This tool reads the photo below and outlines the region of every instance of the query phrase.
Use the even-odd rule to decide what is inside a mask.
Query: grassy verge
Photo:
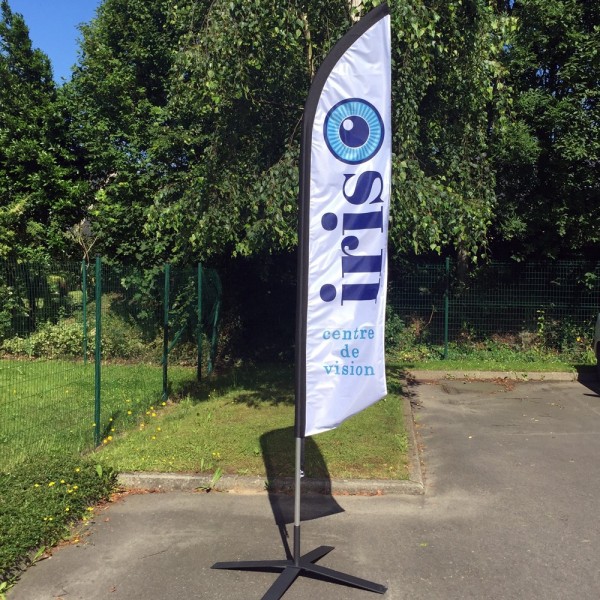
[[[82,458],[71,455],[64,455],[56,458],[39,457],[34,461],[24,464],[15,470],[0,472],[0,597],[21,570],[36,560],[45,549],[72,535],[72,524],[90,519],[95,504],[101,499],[107,497],[114,487],[115,477],[112,471]]]
[[[238,369],[214,381],[193,387],[179,403],[149,410],[136,428],[115,437],[97,453],[95,459],[120,471],[144,471],[215,472],[218,468],[222,473],[264,476],[268,478],[293,475],[294,443],[293,369],[276,366],[266,368]],[[348,420],[338,428],[307,440],[305,472],[310,477],[407,478],[407,444],[399,382],[391,381],[391,393],[387,398]]]
[[[590,352],[581,352],[574,355],[561,354],[555,351],[537,348],[522,349],[494,343],[480,343],[482,344],[463,345],[451,344],[449,348],[448,359],[443,360],[443,347],[415,347],[407,349],[396,349],[388,353],[388,365],[409,369],[455,371],[498,371],[529,372],[575,372],[579,366],[592,365],[594,361]]]
[[[439,371],[494,371],[523,373],[530,372],[576,372],[576,367],[572,364],[557,360],[549,361],[535,360],[529,361],[516,358],[509,360],[484,356],[480,358],[474,357],[466,359],[454,359],[450,358],[446,360],[440,359],[434,360],[406,362],[402,363],[394,362],[393,365],[408,369]]]

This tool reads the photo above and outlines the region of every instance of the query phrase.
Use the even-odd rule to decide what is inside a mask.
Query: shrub
[[[25,338],[18,336],[4,340],[0,348],[2,352],[9,355],[51,359],[60,358],[77,358],[82,356],[83,348],[83,329],[81,315],[78,317],[63,319],[56,323],[46,322],[41,324],[35,332]],[[120,316],[109,313],[104,316],[102,323],[102,350],[104,358],[113,359],[126,359],[137,358],[141,360],[155,358],[160,355],[156,344],[144,342],[141,330],[136,326],[127,322]],[[93,355],[95,344],[95,328],[91,322],[88,331],[88,357]]]
[[[39,326],[38,330],[26,338],[22,338],[18,336],[5,340],[2,345],[2,349],[5,353],[13,355],[25,355],[31,358],[36,358],[40,357],[51,358],[80,356],[82,351],[83,336],[81,323],[68,319],[55,324],[46,322]]]

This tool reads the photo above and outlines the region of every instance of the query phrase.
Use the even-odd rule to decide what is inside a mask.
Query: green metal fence
[[[495,262],[481,266],[469,273],[460,273],[456,263],[447,260],[436,264],[415,264],[395,265],[389,291],[389,304],[392,315],[400,319],[405,327],[410,328],[414,342],[436,347],[448,357],[448,345],[471,344],[493,339],[526,347],[534,342],[562,353],[589,347],[595,320],[600,308],[600,262],[566,261],[547,263],[521,263]]]
[[[0,262],[0,470],[42,452],[83,451],[103,443],[139,421],[139,415],[168,400],[173,391],[209,373],[214,364],[222,286],[216,273],[199,265],[184,269],[165,264],[149,269],[115,264],[98,258],[91,263],[52,263],[34,265]],[[600,307],[600,263],[573,262],[537,263],[491,263],[469,273],[460,273],[458,266],[449,260],[434,264],[408,263],[391,265],[387,335],[391,346],[418,344],[434,349],[438,356],[451,357],[461,347],[496,339],[522,349],[534,343],[563,353],[589,347],[595,317]],[[264,323],[263,330],[276,340],[276,318]]]
[[[94,418],[93,408],[94,384],[94,367],[66,358],[67,351],[77,353],[81,358],[82,346],[82,322],[83,300],[81,263],[35,265],[11,263],[0,263],[0,345],[1,349],[0,370],[0,466],[17,463],[37,451],[46,451],[61,444],[66,440],[75,447],[81,447],[92,439]]]
[[[216,343],[216,333],[221,295],[220,281],[216,272],[198,265],[192,269],[173,268],[169,265],[146,270],[107,263],[98,257],[93,263],[52,263],[32,265],[3,262],[0,266],[0,468],[7,468],[40,452],[83,451],[105,442],[121,428],[132,425],[149,406],[167,401],[173,376],[168,363],[198,365],[195,371],[187,369],[183,375],[193,380],[212,369]]]

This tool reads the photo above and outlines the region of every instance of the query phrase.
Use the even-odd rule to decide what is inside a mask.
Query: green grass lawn
[[[94,365],[80,362],[34,360],[0,360],[0,408],[2,415],[0,422],[0,470],[8,470],[38,454],[72,454],[92,449],[94,445],[95,418],[94,403]],[[162,368],[153,366],[133,364],[129,365],[102,365],[101,430],[103,439],[133,426],[151,405],[161,403]],[[172,392],[177,393],[193,379],[194,373],[189,369],[174,367],[168,369]]]
[[[293,367],[281,365],[231,369],[228,373],[196,383],[194,368],[169,367],[170,399],[166,404],[161,401],[162,370],[159,366],[136,365],[102,365],[101,446],[93,459],[118,470],[210,472],[219,468],[226,473],[261,475],[270,477],[293,475],[294,441]],[[0,384],[3,418],[0,422],[0,470],[8,471],[37,455],[72,455],[94,449],[94,365],[63,361],[4,361],[0,363]],[[399,382],[391,378],[389,397],[349,420],[336,430],[319,435],[307,442],[306,471],[308,476],[325,477],[406,478],[406,439]]]
[[[516,357],[505,359],[497,357],[471,357],[467,359],[444,359],[406,362],[402,363],[393,361],[389,363],[406,369],[440,371],[498,371],[524,373],[529,372],[575,372],[576,368],[573,364],[563,361],[557,358],[553,360],[524,360]]]
[[[115,467],[118,471],[211,472],[219,469],[224,473],[273,477],[294,476],[294,424],[293,371],[291,367],[272,366],[268,367],[235,369],[225,376],[192,387],[180,402],[147,411],[137,427],[115,436],[96,453],[96,461]],[[407,477],[407,445],[399,383],[391,378],[391,394],[384,400],[348,420],[337,429],[307,439],[305,472],[309,477],[372,478],[402,479]]]

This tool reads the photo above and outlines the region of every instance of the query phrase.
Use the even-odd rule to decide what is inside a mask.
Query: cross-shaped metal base
[[[382,594],[386,592],[386,587],[376,583],[314,564],[314,563],[334,549],[330,546],[321,546],[295,560],[273,560],[229,562],[218,562],[211,567],[215,569],[250,570],[270,572],[282,572],[277,579],[262,598],[262,600],[279,600],[298,577],[302,575],[318,578],[333,583],[351,586]]]

